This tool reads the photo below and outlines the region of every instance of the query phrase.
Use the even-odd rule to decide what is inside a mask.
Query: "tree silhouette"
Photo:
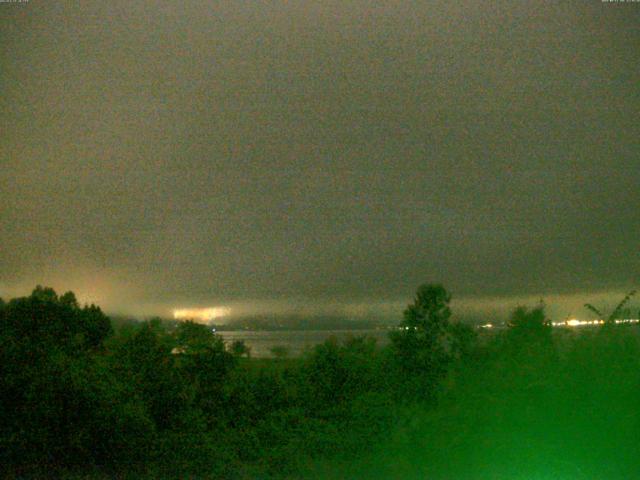
[[[224,343],[221,337],[214,334],[212,330],[206,326],[189,320],[180,323],[177,328],[175,333],[175,337],[178,348],[185,353],[191,354],[202,353],[208,349],[219,350],[224,350]]]
[[[408,306],[404,313],[403,319],[398,330],[391,333],[390,337],[399,367],[403,372],[416,380],[414,388],[424,395],[431,395],[434,386],[438,384],[446,373],[448,365],[451,359],[447,337],[449,332],[451,311],[449,307],[451,296],[443,286],[438,284],[424,284],[418,288],[413,303]]]
[[[545,311],[545,305],[542,303],[531,309],[524,306],[518,306],[512,313],[506,325],[514,332],[530,334],[535,334],[550,331],[552,325],[550,321],[546,316]]]
[[[95,304],[80,308],[73,292],[67,292],[60,299],[52,288],[37,286],[29,297],[14,298],[4,307],[3,328],[15,338],[22,339],[24,344],[28,343],[33,347],[37,345],[46,345],[78,353],[90,348],[101,348],[104,341],[112,332],[110,320]]]
[[[239,357],[245,356],[250,357],[251,353],[251,349],[246,344],[244,340],[234,340],[231,345],[231,351],[234,356]]]

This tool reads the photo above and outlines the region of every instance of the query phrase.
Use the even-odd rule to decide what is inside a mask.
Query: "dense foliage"
[[[331,338],[300,358],[289,358],[285,347],[274,348],[274,359],[251,358],[249,348],[242,343],[227,345],[206,326],[186,321],[171,329],[158,320],[122,326],[114,331],[109,320],[97,306],[80,306],[71,292],[58,296],[52,289],[37,287],[30,296],[0,303],[0,476],[11,478],[77,477],[106,478],[389,478],[553,478],[567,474],[575,478],[631,478],[640,464],[640,417],[635,413],[640,395],[640,342],[633,326],[593,329],[586,333],[553,332],[542,306],[515,309],[505,332],[478,338],[473,330],[451,320],[450,295],[441,285],[421,286],[388,347],[381,348],[369,337],[352,337],[341,343]],[[606,440],[597,436],[605,429],[610,432]]]

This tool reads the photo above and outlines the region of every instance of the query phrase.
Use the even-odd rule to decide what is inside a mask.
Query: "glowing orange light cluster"
[[[554,322],[552,326],[568,326],[573,327],[593,325],[601,325],[605,323],[605,321],[600,319],[598,320],[584,321],[576,319],[570,319],[565,322]],[[618,319],[614,320],[614,324],[640,323],[640,319]]]
[[[227,307],[211,307],[209,308],[199,308],[177,309],[173,310],[173,318],[179,320],[191,320],[201,322],[207,322],[222,317],[228,316],[231,310]]]

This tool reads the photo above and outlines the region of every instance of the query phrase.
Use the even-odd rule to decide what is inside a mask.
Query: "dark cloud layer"
[[[493,296],[552,294],[625,289],[640,277],[640,28],[640,4],[614,4],[591,0],[552,2],[417,2],[385,1],[216,2],[88,1],[81,4],[32,0],[24,4],[0,4],[2,52],[0,58],[0,286],[7,290],[40,282],[75,288],[116,305],[139,303],[308,299],[352,302],[367,298],[394,299],[406,297],[423,280],[440,280],[460,295]]]

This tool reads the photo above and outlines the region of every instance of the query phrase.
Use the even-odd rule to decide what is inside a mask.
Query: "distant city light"
[[[208,322],[215,319],[227,316],[230,314],[231,310],[227,307],[212,307],[208,308],[201,308],[179,309],[173,310],[173,317],[177,320],[190,320],[202,322]]]
[[[601,325],[605,323],[605,321],[600,319],[599,320],[583,321],[575,319],[570,319],[563,323],[559,322],[560,323],[554,323],[554,326],[564,326],[564,325],[572,327],[584,326],[593,325]],[[616,324],[620,324],[639,323],[640,319],[618,319],[613,321]]]
[[[570,327],[595,326],[603,325],[607,322],[601,319],[589,320],[579,320],[575,318],[572,318],[564,321],[551,322],[552,327]],[[636,318],[629,318],[627,319],[616,319],[611,323],[620,324],[640,324],[640,319]],[[504,325],[496,325],[489,323],[485,324],[479,325],[477,328],[483,329],[498,328],[504,328]]]

